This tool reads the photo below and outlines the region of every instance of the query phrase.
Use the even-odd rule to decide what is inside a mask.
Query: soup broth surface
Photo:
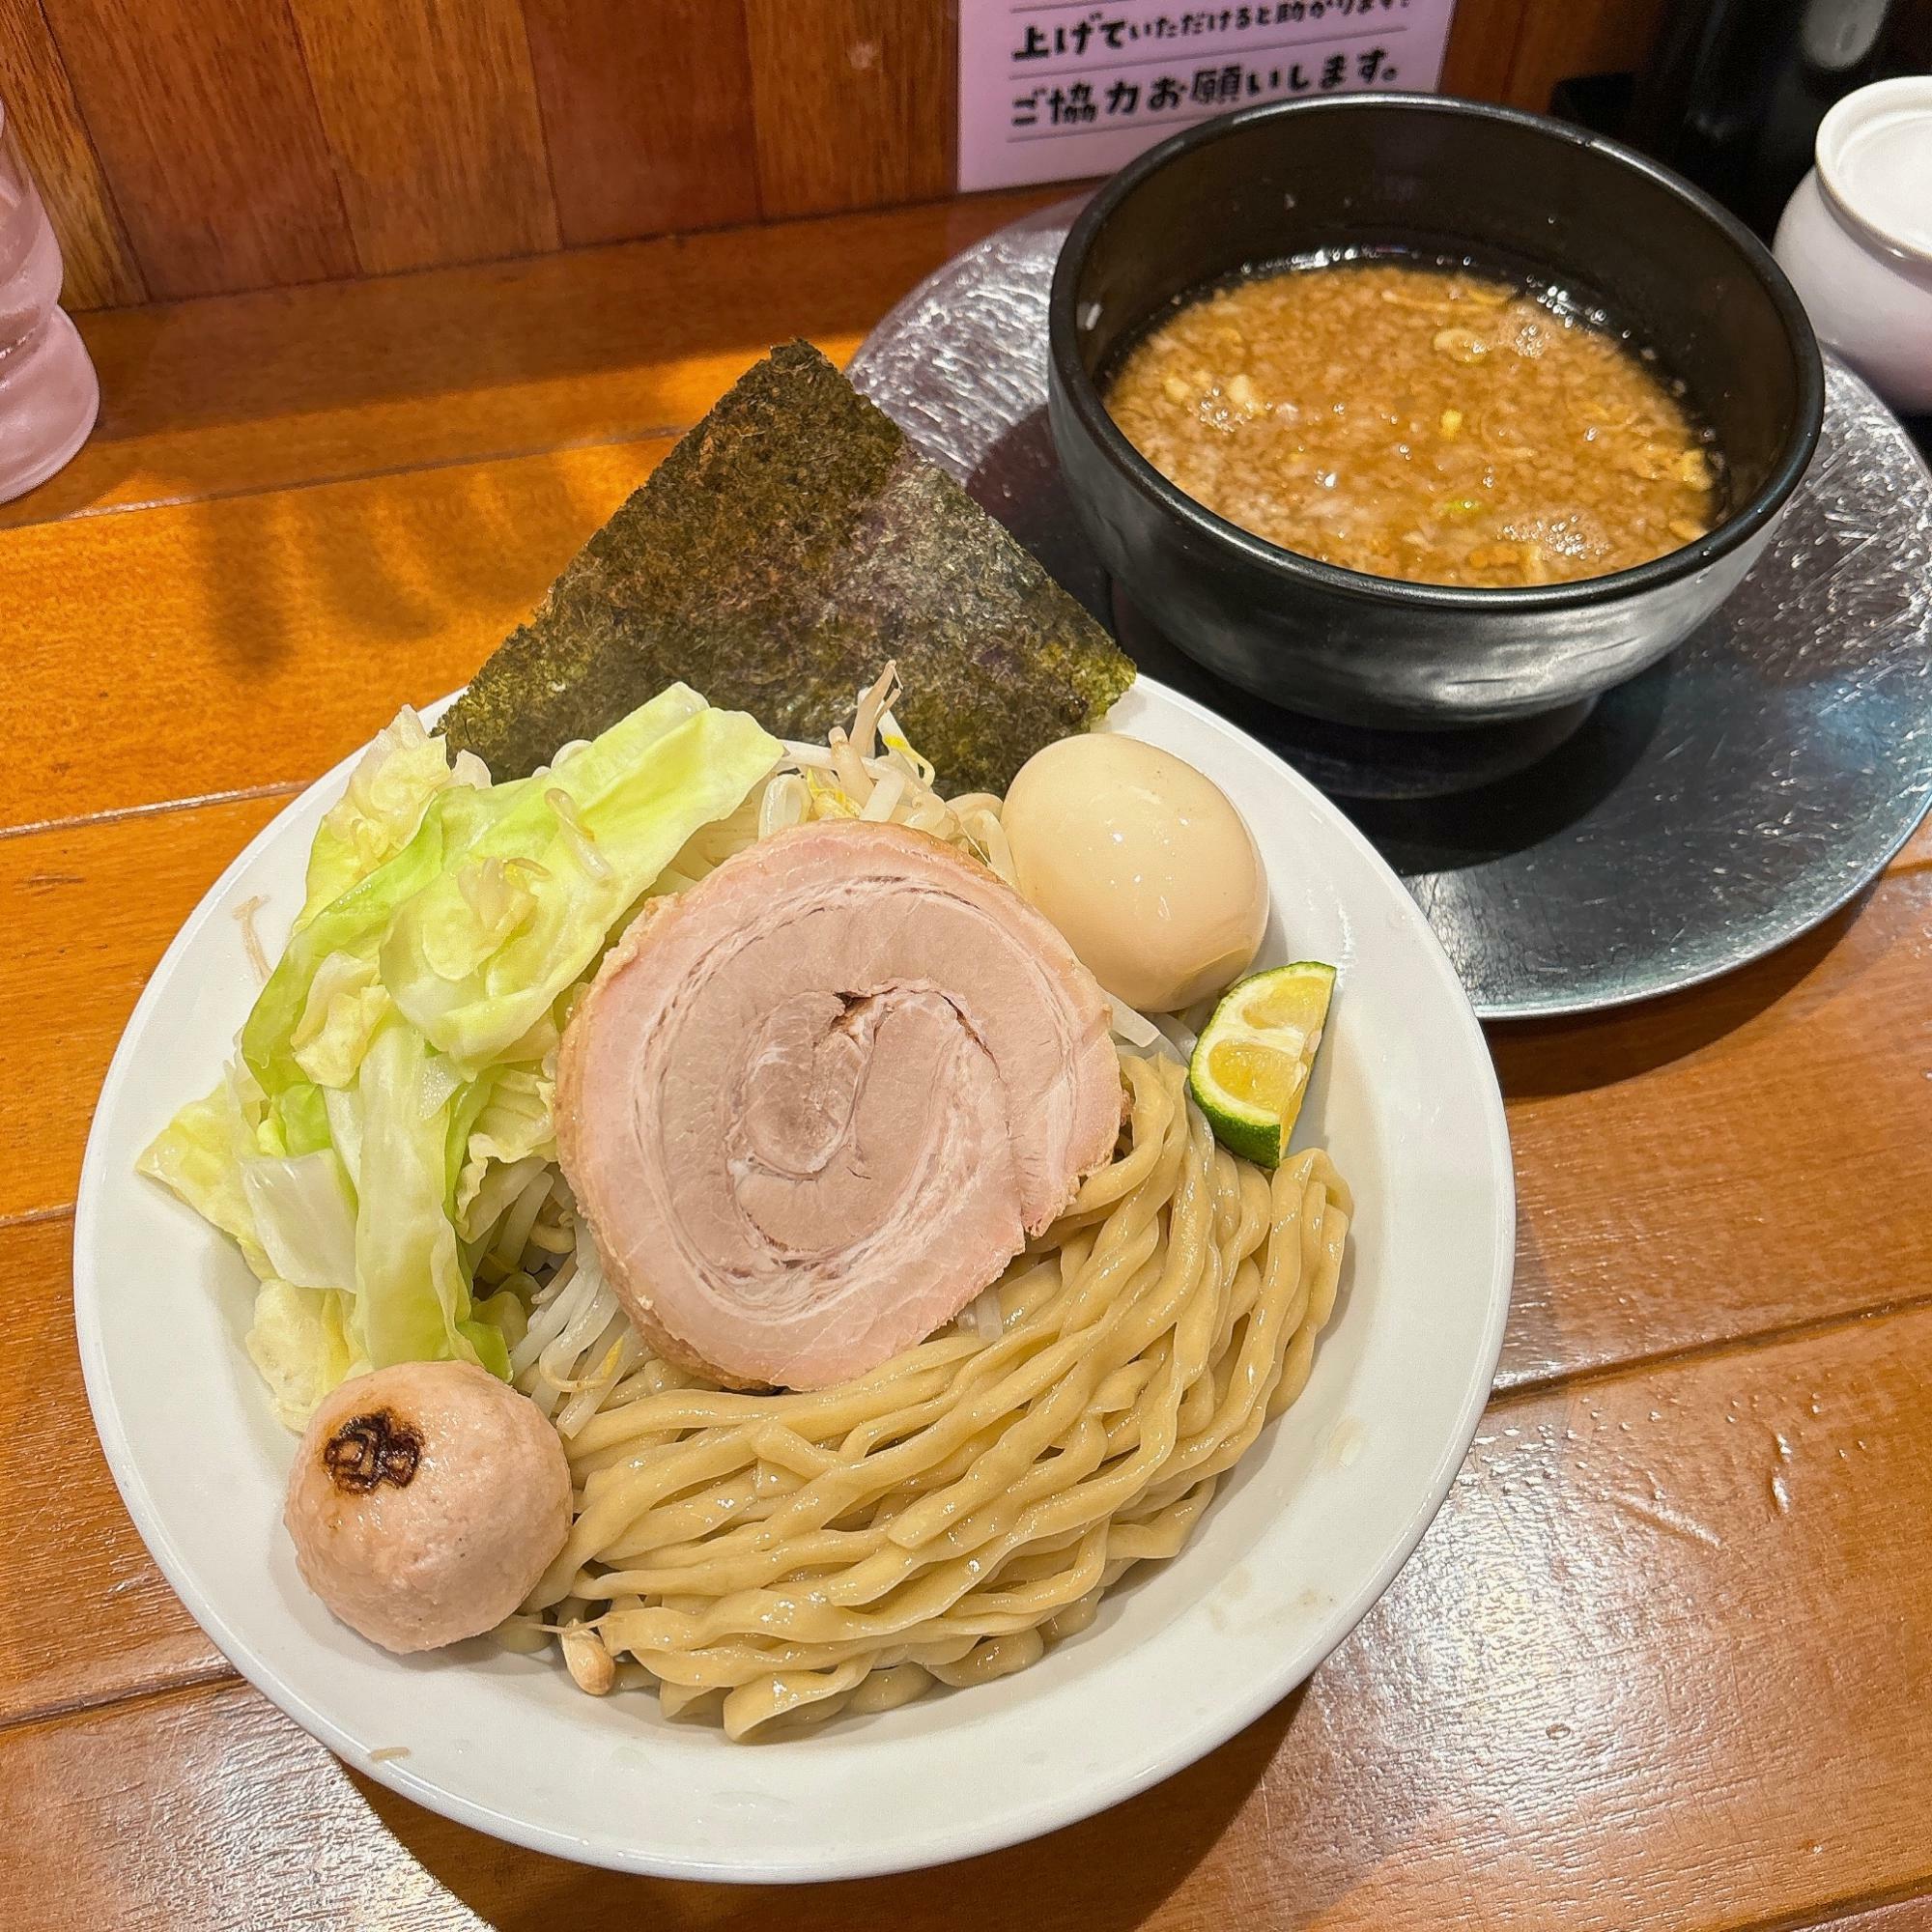
[[[1190,497],[1249,531],[1306,556],[1375,575],[1447,585],[1512,587],[1598,576],[1644,562],[1703,535],[1719,517],[1719,459],[1671,383],[1650,359],[1551,298],[1461,270],[1388,258],[1300,267],[1257,275],[1186,303],[1131,348],[1107,391],[1109,412],[1141,454]]]

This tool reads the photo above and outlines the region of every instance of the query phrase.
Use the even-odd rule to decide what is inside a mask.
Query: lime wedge
[[[1313,1060],[1321,1038],[1335,979],[1335,968],[1322,962],[1303,961],[1264,972],[1239,981],[1225,994],[1198,1040],[1189,1065],[1189,1087],[1219,1141],[1236,1154],[1271,1170],[1286,1152],[1306,1090]]]

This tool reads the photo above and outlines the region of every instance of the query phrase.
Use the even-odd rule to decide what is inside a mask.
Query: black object
[[[1762,245],[1726,213],[1656,164],[1605,139],[1538,116],[1428,96],[1341,97],[1260,107],[1192,128],[1146,155],[1104,185],[1076,221],[1059,259],[1049,307],[1049,411],[1060,465],[1100,556],[1154,625],[1211,669],[1268,699],[1345,724],[1405,726],[1481,723],[1546,712],[1622,683],[1661,657],[1724,601],[1756,558],[1815,448],[1824,402],[1819,353],[1798,298]],[[1239,529],[1185,497],[1138,455],[1107,415],[1099,383],[1121,353],[1174,301],[1253,267],[1349,243],[1462,255],[1555,284],[1604,308],[1682,377],[1727,460],[1732,495],[1727,518],[1703,539],[1637,568],[1570,583],[1501,590],[1412,584],[1301,558]]]
[[[1932,481],[1892,417],[1857,375],[1826,358],[1827,408],[1818,451],[1755,572],[1679,649],[1587,710],[1455,732],[1351,731],[1266,705],[1171,648],[1116,597],[1065,487],[1046,420],[1045,326],[1054,266],[1085,196],[1012,223],[943,266],[880,323],[853,359],[849,374],[1094,611],[1114,620],[1144,669],[1254,733],[1322,786],[1334,788],[1422,905],[1485,1019],[1605,1008],[1693,983],[1760,956],[1814,924],[1880,871],[1932,800]],[[1132,696],[1120,723],[1135,731]]]
[[[1613,138],[1627,139],[1635,87],[1634,76],[1625,71],[1576,76],[1555,83],[1548,108],[1554,118],[1581,126]]]
[[[1140,669],[1236,720],[1330,796],[1349,801],[1443,801],[1505,781],[1535,765],[1576,738],[1602,700],[1588,697],[1534,716],[1443,728],[1386,728],[1343,724],[1269,705],[1214,679],[1180,653],[1138,611],[1117,583],[1108,583],[1107,609],[1115,635]]]
[[[1674,167],[1732,209],[1762,235],[1770,236],[1790,194],[1811,165],[1816,130],[1826,111],[1843,96],[1890,71],[1889,40],[1904,10],[1896,0],[1680,0],[1667,11],[1652,59],[1637,77],[1625,130],[1632,143]]]

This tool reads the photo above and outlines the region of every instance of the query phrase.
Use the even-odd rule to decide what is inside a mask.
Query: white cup
[[[1819,338],[1852,363],[1895,409],[1909,412],[1932,410],[1932,74],[1881,81],[1847,96],[1827,113],[1816,135],[1815,163],[1787,204],[1776,231],[1774,253],[1803,298]]]

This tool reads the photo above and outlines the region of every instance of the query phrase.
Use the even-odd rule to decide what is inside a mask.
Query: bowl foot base
[[[1220,679],[1172,645],[1139,611],[1117,582],[1110,587],[1113,626],[1122,645],[1145,672],[1194,696],[1264,741],[1323,791],[1343,798],[1390,800],[1445,796],[1484,786],[1524,771],[1570,739],[1588,719],[1598,700],[1590,696],[1522,719],[1436,729],[1378,728],[1339,724],[1272,703]]]

